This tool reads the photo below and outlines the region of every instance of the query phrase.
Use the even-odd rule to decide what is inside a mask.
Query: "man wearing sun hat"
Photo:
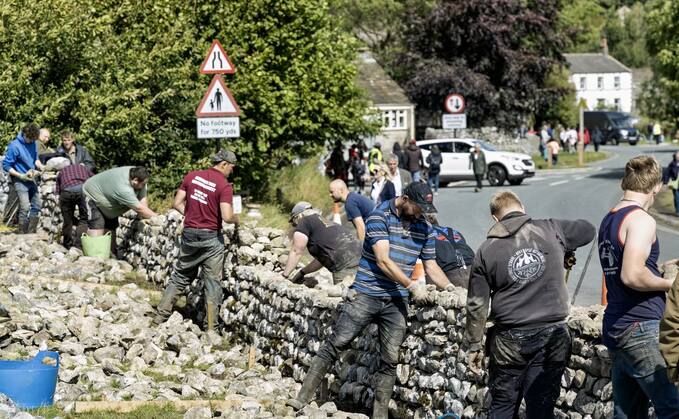
[[[218,318],[219,307],[223,299],[221,284],[223,274],[224,248],[223,236],[221,232],[222,222],[237,223],[237,217],[233,212],[233,189],[227,178],[232,172],[237,162],[236,155],[231,151],[222,149],[212,157],[213,168],[189,172],[185,177],[175,196],[173,208],[184,215],[182,238],[179,257],[174,266],[169,283],[157,307],[158,313],[154,320],[156,324],[163,323],[171,315],[175,303],[186,287],[192,283],[201,268],[204,287],[206,306],[206,325],[208,330],[215,330]]]
[[[376,323],[379,328],[381,359],[379,369],[375,377],[375,399],[371,418],[387,418],[389,402],[395,382],[399,348],[405,336],[408,305],[411,297],[416,302],[429,302],[431,298],[423,284],[411,281],[411,274],[418,258],[423,260],[425,270],[437,286],[444,288],[450,283],[437,264],[435,258],[435,237],[432,225],[423,217],[424,213],[436,212],[433,202],[433,194],[425,183],[411,183],[401,196],[385,202],[378,206],[366,220],[366,233],[358,271],[343,308],[333,328],[332,334],[325,342],[312,361],[297,399],[288,400],[288,405],[298,410],[310,402],[321,381],[341,352],[372,323]]]

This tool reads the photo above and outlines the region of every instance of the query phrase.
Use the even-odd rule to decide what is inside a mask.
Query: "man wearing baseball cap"
[[[422,259],[425,271],[437,286],[444,288],[450,283],[435,261],[435,237],[433,227],[422,215],[426,212],[435,212],[432,192],[426,184],[419,182],[408,185],[401,196],[385,202],[378,206],[366,220],[366,233],[357,275],[350,289],[344,306],[333,328],[332,334],[325,342],[312,361],[297,399],[287,401],[289,405],[298,410],[310,402],[322,379],[343,350],[371,323],[377,323],[379,330],[381,358],[378,372],[375,378],[375,398],[372,415],[373,419],[387,418],[389,402],[395,382],[399,348],[405,336],[408,305],[410,296],[416,303],[432,301],[423,283],[413,282],[410,278],[417,259]]]
[[[233,212],[232,202],[233,194],[232,186],[227,179],[232,172],[237,162],[236,156],[233,152],[222,149],[212,157],[213,168],[189,172],[185,177],[175,196],[173,207],[184,215],[182,239],[179,258],[176,262],[167,287],[157,308],[158,313],[154,320],[156,324],[163,323],[171,314],[175,303],[186,287],[192,283],[201,267],[206,303],[206,326],[208,330],[216,330],[219,308],[223,298],[221,284],[225,247],[221,232],[222,222],[237,223],[237,217]]]
[[[299,283],[305,275],[320,270],[323,266],[332,273],[334,285],[349,284],[355,277],[358,267],[361,251],[361,245],[353,233],[343,226],[334,223],[324,218],[310,203],[302,201],[296,204],[292,210],[290,222],[293,226],[292,246],[288,258],[287,263],[282,275],[288,278],[297,265],[305,249],[315,258],[308,264],[298,271],[291,280]]]

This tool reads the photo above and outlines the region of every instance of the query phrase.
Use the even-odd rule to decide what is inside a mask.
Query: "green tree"
[[[544,90],[553,92],[547,97],[556,97],[557,99],[550,101],[541,101],[536,112],[545,121],[561,123],[564,127],[574,127],[578,122],[579,113],[578,112],[576,94],[574,85],[570,82],[568,69],[563,66],[554,66],[547,76],[545,82]]]
[[[608,18],[606,9],[600,5],[598,1],[594,0],[576,0],[571,2],[563,2],[564,5],[559,14],[559,23],[560,31],[565,35],[567,40],[566,47],[566,52],[596,52],[600,51],[600,45],[602,34]]]
[[[646,46],[646,16],[645,9],[642,3],[635,3],[625,15],[622,20],[615,14],[609,19],[604,29],[604,33],[607,39],[611,55],[626,65],[633,68],[645,67],[649,65],[649,56]]]
[[[645,115],[655,119],[663,120],[677,125],[679,121],[679,41],[679,23],[679,2],[672,0],[654,0],[648,6],[647,23],[648,27],[647,38],[648,49],[653,61],[654,79],[646,85],[641,100],[642,107]]]
[[[176,188],[184,172],[201,166],[214,147],[210,141],[196,140],[194,111],[211,78],[198,74],[198,67],[213,38],[220,38],[238,71],[225,79],[241,108],[241,138],[223,141],[240,156],[236,179],[255,194],[277,168],[290,162],[295,156],[311,156],[326,142],[338,138],[351,139],[376,129],[363,118],[367,104],[354,84],[356,41],[336,27],[325,0],[235,0],[227,2],[186,2],[174,0],[7,0],[0,5],[0,56],[4,64],[0,76],[0,142],[7,143],[23,123],[34,120],[57,131],[68,128],[78,132],[78,139],[92,150],[101,168],[127,164],[145,164],[153,169],[152,186],[168,192]]]

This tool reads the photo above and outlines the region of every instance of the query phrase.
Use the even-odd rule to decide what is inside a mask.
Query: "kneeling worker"
[[[118,225],[118,217],[132,208],[141,218],[151,218],[158,215],[147,206],[147,184],[149,177],[149,171],[144,167],[125,166],[107,170],[91,177],[84,183],[82,189],[88,214],[88,229],[87,234],[92,237],[103,236],[107,230],[111,232],[111,253],[117,257],[116,248],[115,232]]]
[[[294,227],[292,245],[283,274],[287,279],[297,265],[306,247],[309,252],[315,259],[298,271],[291,280],[299,283],[305,275],[317,271],[324,267],[333,274],[333,284],[347,283],[353,280],[356,274],[360,257],[360,243],[352,233],[344,227],[327,220],[307,202],[299,202],[293,208],[290,221]]]
[[[188,172],[175,196],[173,208],[184,215],[182,239],[179,258],[176,262],[167,287],[157,307],[158,313],[154,320],[156,324],[162,323],[171,315],[175,302],[196,277],[200,268],[203,281],[206,305],[206,329],[215,331],[220,307],[223,300],[221,284],[225,249],[223,235],[221,234],[222,222],[237,223],[237,217],[233,212],[233,189],[227,179],[238,161],[233,151],[221,150],[211,158],[214,165],[211,169]]]
[[[376,323],[379,329],[380,349],[380,366],[375,378],[375,397],[372,414],[372,419],[387,419],[389,402],[395,382],[400,347],[406,335],[409,295],[417,302],[427,302],[431,300],[424,284],[410,280],[417,258],[422,259],[425,271],[439,287],[444,288],[449,285],[448,280],[435,261],[435,237],[432,225],[422,216],[423,212],[437,212],[432,203],[433,195],[426,183],[418,182],[409,185],[401,196],[381,204],[366,220],[366,234],[357,275],[331,334],[313,359],[297,397],[286,403],[298,410],[310,402],[323,378],[343,350],[372,323]]]

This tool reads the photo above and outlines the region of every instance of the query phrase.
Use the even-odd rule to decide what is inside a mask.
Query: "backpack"
[[[450,227],[434,226],[436,238],[435,246],[436,256],[436,261],[443,271],[446,272],[456,269],[469,267],[473,263],[474,257],[474,252],[468,244],[462,234],[458,231]]]
[[[441,160],[438,156],[429,155],[427,159],[427,163],[429,164],[429,172],[433,174],[436,174],[440,172],[440,168]]]

